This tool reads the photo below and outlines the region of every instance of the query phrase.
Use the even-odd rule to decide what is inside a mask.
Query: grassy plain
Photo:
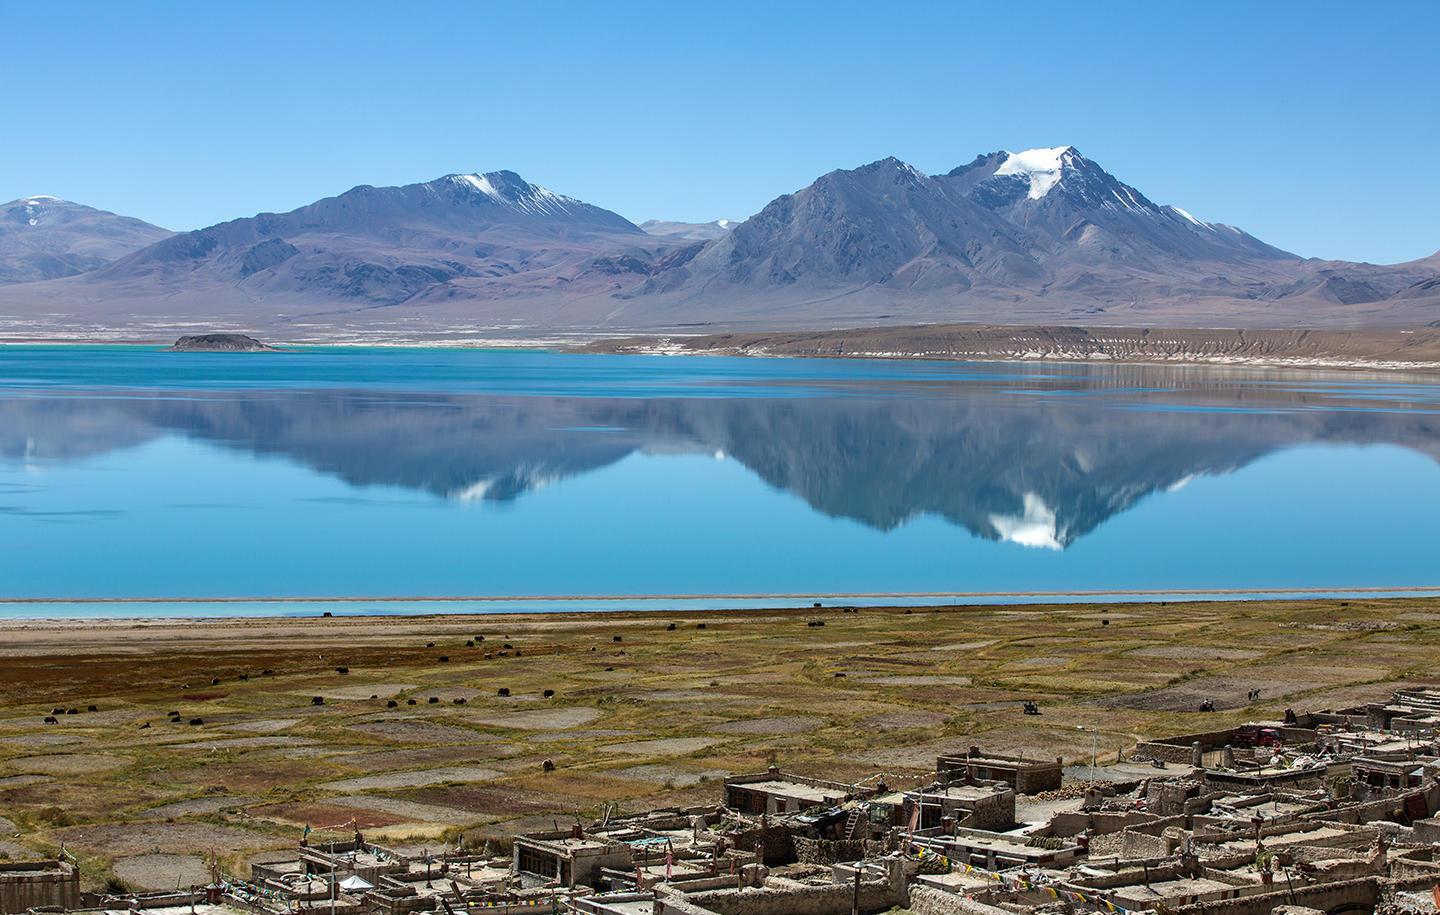
[[[63,846],[84,861],[87,884],[118,878],[140,889],[189,884],[213,850],[228,869],[295,844],[305,825],[346,836],[352,818],[369,838],[410,846],[502,841],[515,832],[593,816],[612,803],[622,810],[720,801],[722,777],[777,763],[790,770],[852,781],[882,771],[901,786],[932,773],[935,755],[976,743],[993,750],[1088,761],[1094,730],[1103,761],[1145,736],[1200,729],[1296,709],[1335,707],[1384,696],[1397,685],[1431,679],[1440,647],[1440,600],[1222,602],[624,614],[232,619],[209,621],[0,622],[0,855],[19,857]],[[1024,699],[1038,699],[1043,715],[1023,716]],[[1214,715],[1197,712],[1206,697],[1220,708]]]

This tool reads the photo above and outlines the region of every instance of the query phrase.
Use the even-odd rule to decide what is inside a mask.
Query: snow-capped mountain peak
[[[50,205],[67,203],[59,198],[49,195],[32,195],[20,199],[19,203],[23,204],[26,223],[31,227],[38,226],[45,213],[45,208]]]
[[[516,173],[504,170],[489,173],[461,174],[448,176],[451,182],[479,193],[509,208],[532,215],[543,216],[567,215],[580,201],[554,192],[544,187],[527,182]]]
[[[1070,145],[1050,148],[1035,148],[1016,153],[1006,151],[1006,158],[994,172],[996,176],[1015,175],[1022,176],[1028,180],[1029,186],[1028,199],[1042,199],[1061,179],[1065,167],[1074,165],[1079,153]]]

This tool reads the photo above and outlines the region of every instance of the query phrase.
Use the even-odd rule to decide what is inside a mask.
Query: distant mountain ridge
[[[831,171],[803,190],[778,198],[724,237],[709,243],[684,265],[661,275],[644,291],[651,292],[718,283],[740,288],[807,286],[844,288],[895,282],[919,287],[970,287],[994,274],[1038,273],[1027,238],[944,181],[924,175],[899,159],[889,158],[856,169]]]
[[[167,237],[76,275],[0,287],[0,307],[12,327],[95,325],[140,329],[193,323],[199,330],[244,327],[284,340],[287,326],[325,335],[501,333],[695,328],[780,330],[955,322],[1200,327],[1416,326],[1440,322],[1440,256],[1389,266],[1302,259],[1229,225],[1202,221],[1179,207],[1158,204],[1070,146],[984,154],[944,174],[928,175],[894,157],[827,173],[805,188],[782,195],[744,222],[634,224],[616,213],[546,189],[508,171],[452,175],[400,187],[361,186],[283,214],[265,213]]]
[[[635,292],[636,311],[665,314],[677,327],[724,306],[726,319],[712,323],[738,327],[804,328],[954,321],[1256,327],[1428,324],[1440,318],[1440,258],[1389,266],[1305,260],[1229,225],[1204,222],[1179,207],[1158,205],[1070,146],[985,154],[942,175],[928,176],[895,158],[826,174],[806,188],[780,197],[730,233],[658,268]]]
[[[629,240],[649,241],[640,229],[617,214],[527,182],[509,170],[480,174],[453,174],[424,183],[394,187],[362,186],[283,214],[265,213],[174,236],[104,268],[94,279],[133,282],[142,278],[168,285],[178,273],[188,281],[230,286],[250,294],[303,302],[318,297],[341,305],[353,302],[392,305],[462,277],[480,280],[540,273],[603,248],[619,247]]]
[[[0,204],[0,284],[28,283],[75,275],[92,270],[154,243],[170,235],[169,231],[145,222],[46,195],[35,195]]]
[[[657,220],[652,219],[640,224],[640,228],[649,234],[666,237],[672,237],[690,240],[708,241],[725,235],[739,223],[729,219],[719,219],[704,223],[692,223]]]

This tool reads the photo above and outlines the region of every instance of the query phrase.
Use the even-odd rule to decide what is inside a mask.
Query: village
[[[514,836],[508,856],[491,847],[404,851],[368,840],[357,826],[345,841],[303,839],[288,858],[254,864],[248,874],[227,874],[214,865],[210,883],[164,893],[82,893],[80,868],[73,858],[0,861],[0,913],[145,912],[155,915],[239,915],[243,913],[369,915],[572,912],[594,915],[834,915],[884,913],[1007,915],[1094,912],[1226,913],[1434,913],[1440,900],[1440,688],[1410,687],[1384,701],[1331,710],[1285,713],[1283,719],[1139,742],[1112,764],[1066,767],[1060,758],[1034,758],[963,746],[938,757],[931,777],[893,785],[882,771],[852,784],[803,776],[778,768],[726,779],[709,805],[605,815],[591,822],[555,818],[553,828]]]

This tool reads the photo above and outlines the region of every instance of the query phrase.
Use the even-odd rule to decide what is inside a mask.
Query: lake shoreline
[[[362,336],[283,339],[283,335],[263,337],[278,350],[319,348],[464,349],[534,350],[570,354],[666,356],[699,355],[758,358],[798,358],[956,362],[1198,367],[1353,372],[1440,373],[1440,327],[1351,330],[1127,327],[1050,325],[960,324],[876,326],[826,330],[697,332],[565,331],[520,335],[446,334],[375,338]],[[170,346],[172,339],[146,335],[120,337],[24,335],[0,338],[0,346]]]
[[[1225,599],[1222,591],[1151,592],[1156,598],[1170,594],[1180,600],[1105,600],[1104,595],[1125,592],[1094,592],[1072,602],[1039,599],[1026,603],[962,603],[850,605],[839,603],[811,606],[776,606],[682,610],[666,607],[620,609],[601,613],[585,610],[472,612],[399,614],[361,613],[326,616],[317,611],[302,615],[131,617],[0,617],[0,635],[5,646],[0,656],[54,639],[63,641],[83,634],[87,637],[81,653],[102,653],[125,650],[122,644],[105,645],[104,638],[125,632],[148,641],[162,637],[178,642],[204,641],[227,633],[246,633],[268,637],[299,631],[319,636],[318,627],[331,627],[326,637],[356,630],[389,634],[440,629],[467,631],[476,627],[521,626],[545,628],[564,628],[617,622],[674,621],[687,627],[726,620],[733,623],[762,622],[777,619],[820,619],[855,613],[897,616],[944,614],[1006,614],[1068,611],[1090,613],[1111,609],[1134,613],[1184,606],[1316,607],[1349,597],[1340,607],[1375,610],[1389,605],[1440,609],[1440,588],[1402,588],[1347,591],[1259,590],[1229,592],[1257,596]]]
[[[868,611],[908,613],[1102,604],[1137,606],[1183,602],[1263,603],[1268,601],[1383,600],[1440,600],[1440,586],[1401,585],[1344,587],[1164,588],[928,592],[822,593],[723,595],[506,596],[323,597],[0,597],[0,633],[12,627],[106,624],[258,623],[318,619],[371,620],[501,620],[517,618],[559,620],[593,617],[620,618],[681,614],[689,618],[711,614],[803,614]],[[24,616],[5,612],[8,608],[125,607],[215,607],[217,612],[178,615],[108,612]],[[358,604],[412,605],[420,609],[379,612],[371,608],[352,613],[341,608]],[[245,604],[276,608],[273,612],[227,613],[220,609]],[[461,604],[494,605],[501,608],[491,611],[469,607],[453,610],[439,608]],[[560,605],[540,610],[542,604]]]
[[[1440,327],[1366,331],[1151,328],[957,324],[861,328],[820,331],[724,333],[704,335],[648,335],[597,341],[577,347],[582,352],[642,355],[717,355],[721,356],[915,360],[946,362],[1015,362],[1124,365],[1233,367],[1345,371],[1440,372]]]

